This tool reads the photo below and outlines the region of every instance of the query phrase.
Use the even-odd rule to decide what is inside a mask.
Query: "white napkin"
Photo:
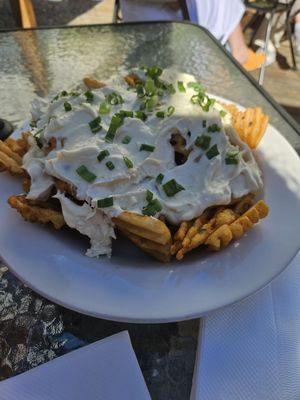
[[[200,337],[191,400],[300,400],[300,252],[287,269],[267,287],[244,301],[211,314],[202,320],[202,327]]]
[[[74,351],[15,377],[6,380],[0,383],[0,400],[108,400],[151,400],[147,389],[127,332],[122,332]]]

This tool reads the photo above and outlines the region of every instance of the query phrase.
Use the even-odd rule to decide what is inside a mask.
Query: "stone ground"
[[[94,0],[86,0],[82,1],[74,0],[33,0],[38,26],[50,26],[83,24],[102,23],[111,23],[113,20],[114,0],[104,0],[100,1]],[[299,123],[300,121],[300,71],[295,72],[291,68],[291,58],[288,44],[285,40],[279,49],[276,62],[267,68],[264,85],[267,90]],[[11,10],[9,0],[0,0],[0,28],[14,28],[16,25]],[[258,72],[256,71],[251,74],[256,78],[258,77]],[[300,58],[298,55],[297,59],[300,70]]]

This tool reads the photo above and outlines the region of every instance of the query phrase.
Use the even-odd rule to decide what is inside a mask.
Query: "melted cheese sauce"
[[[117,129],[113,143],[106,143],[105,138],[113,115],[121,110],[132,111],[139,110],[140,102],[135,91],[129,89],[124,81],[112,80],[103,88],[92,91],[94,96],[92,103],[88,103],[83,89],[78,96],[63,96],[54,101],[35,101],[32,106],[32,117],[38,123],[32,134],[39,132],[41,142],[46,143],[56,138],[56,147],[46,155],[33,141],[31,149],[24,157],[24,167],[31,177],[32,183],[28,198],[34,199],[47,197],[54,182],[53,176],[70,184],[75,188],[78,200],[85,201],[82,206],[76,205],[62,193],[55,195],[61,202],[63,214],[68,225],[91,238],[91,248],[86,254],[90,256],[111,255],[111,238],[115,237],[111,218],[127,210],[142,214],[143,208],[147,205],[146,194],[149,189],[162,206],[162,210],[154,216],[164,215],[170,223],[175,224],[198,217],[208,206],[228,204],[234,199],[259,190],[262,186],[261,172],[248,146],[240,140],[231,125],[230,115],[220,116],[221,106],[216,102],[209,112],[204,112],[199,105],[191,103],[190,99],[195,93],[194,89],[186,87],[188,82],[196,82],[192,76],[165,69],[160,79],[173,83],[176,93],[159,97],[159,104],[152,113],[146,112],[148,116],[146,121],[129,117],[125,118],[122,125]],[[100,104],[105,102],[105,96],[111,93],[120,94],[124,100],[123,104],[111,105],[109,114],[101,115],[101,131],[92,133],[89,123],[99,116],[98,112]],[[184,138],[185,146],[189,153],[185,162],[181,165],[177,165],[173,146],[170,142],[172,135],[177,132]],[[195,139],[203,134],[210,137],[210,147],[217,145],[219,154],[210,159],[206,156],[205,151],[195,145]],[[166,195],[163,185],[173,179],[185,189],[170,197]],[[97,177],[91,182],[87,182],[76,171],[82,164]],[[113,206],[97,210],[97,200],[113,196]],[[158,118],[155,112],[166,109],[171,106],[176,110],[170,117]],[[238,164],[227,164],[225,160],[229,152],[237,152]],[[154,146],[154,152],[139,151],[142,144]],[[102,150],[107,150],[110,154],[99,163],[97,157]],[[183,82],[187,92],[180,92],[177,87],[178,80]],[[133,168],[128,168],[124,161],[124,156],[130,159],[133,164]],[[220,129],[212,133],[208,128],[216,124]],[[66,111],[64,105],[67,100],[73,109]],[[164,175],[162,183],[157,183],[156,178],[160,174]],[[105,164],[109,161],[113,163],[114,169],[110,170]],[[129,143],[123,143],[127,135],[131,139]],[[140,73],[141,79],[145,78],[144,74]]]

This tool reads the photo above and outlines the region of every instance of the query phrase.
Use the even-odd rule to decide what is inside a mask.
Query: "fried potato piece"
[[[83,79],[83,82],[88,89],[99,89],[106,86],[104,83],[92,77],[88,76]]]
[[[235,105],[231,104],[223,104],[224,108],[231,114],[233,126],[242,140],[248,144],[251,149],[253,149],[257,147],[265,132],[269,121],[269,117],[263,113],[261,107],[248,108],[244,111],[240,111]]]
[[[240,238],[246,231],[252,228],[254,224],[258,223],[260,219],[264,218],[268,215],[269,209],[267,205],[261,200],[252,207],[247,211],[240,217],[230,224],[225,224],[221,226],[217,229],[206,239],[205,243],[210,249],[214,251],[218,251],[229,245],[230,242],[235,239],[236,240]]]
[[[24,175],[25,175],[25,171],[22,168],[21,164],[19,164],[16,160],[0,150],[0,163],[4,168],[4,169],[13,174]]]
[[[54,179],[56,188],[60,191],[64,193],[66,193],[75,198],[76,198],[76,189],[71,184],[56,178]]]
[[[32,135],[31,134],[30,132],[22,132],[21,137],[22,138],[16,139],[10,138],[6,139],[4,143],[15,153],[19,155],[21,157],[23,157],[25,153],[29,150],[29,146],[28,137]]]
[[[20,195],[16,196],[10,196],[8,200],[9,205],[20,213],[25,220],[32,222],[40,222],[44,224],[48,223],[52,223],[56,229],[61,229],[65,222],[62,213],[59,211],[30,204],[30,202],[26,199],[25,195]]]
[[[117,217],[112,219],[119,229],[125,230],[137,236],[154,242],[159,244],[164,245],[171,242],[171,235],[170,231],[164,222],[158,219],[151,217],[141,215],[127,211],[125,211]]]
[[[146,239],[132,233],[125,229],[119,228],[120,231],[137,246],[143,251],[151,255],[160,261],[165,262],[169,262],[171,257],[170,249],[171,241],[163,245],[158,243],[151,240]]]
[[[18,165],[22,165],[22,158],[19,154],[15,152],[4,142],[0,140],[0,152],[6,155],[15,161]]]

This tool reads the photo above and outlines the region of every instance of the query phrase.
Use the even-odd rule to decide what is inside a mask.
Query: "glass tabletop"
[[[157,64],[163,67],[177,67],[180,71],[193,74],[204,84],[208,91],[231,100],[245,106],[260,106],[269,114],[271,123],[279,130],[300,154],[299,128],[294,120],[266,93],[256,83],[205,30],[195,25],[177,22],[159,22],[45,29],[22,31],[6,31],[0,33],[0,116],[18,126],[29,118],[30,103],[37,96],[46,96],[77,84],[85,75],[92,75],[104,81],[116,72],[123,73],[132,66]],[[153,399],[189,399],[198,331],[198,321],[159,325],[145,325],[117,323],[87,317],[55,305],[37,295],[11,275],[0,262],[0,361],[0,379],[17,374],[73,349],[128,328],[141,367]]]

